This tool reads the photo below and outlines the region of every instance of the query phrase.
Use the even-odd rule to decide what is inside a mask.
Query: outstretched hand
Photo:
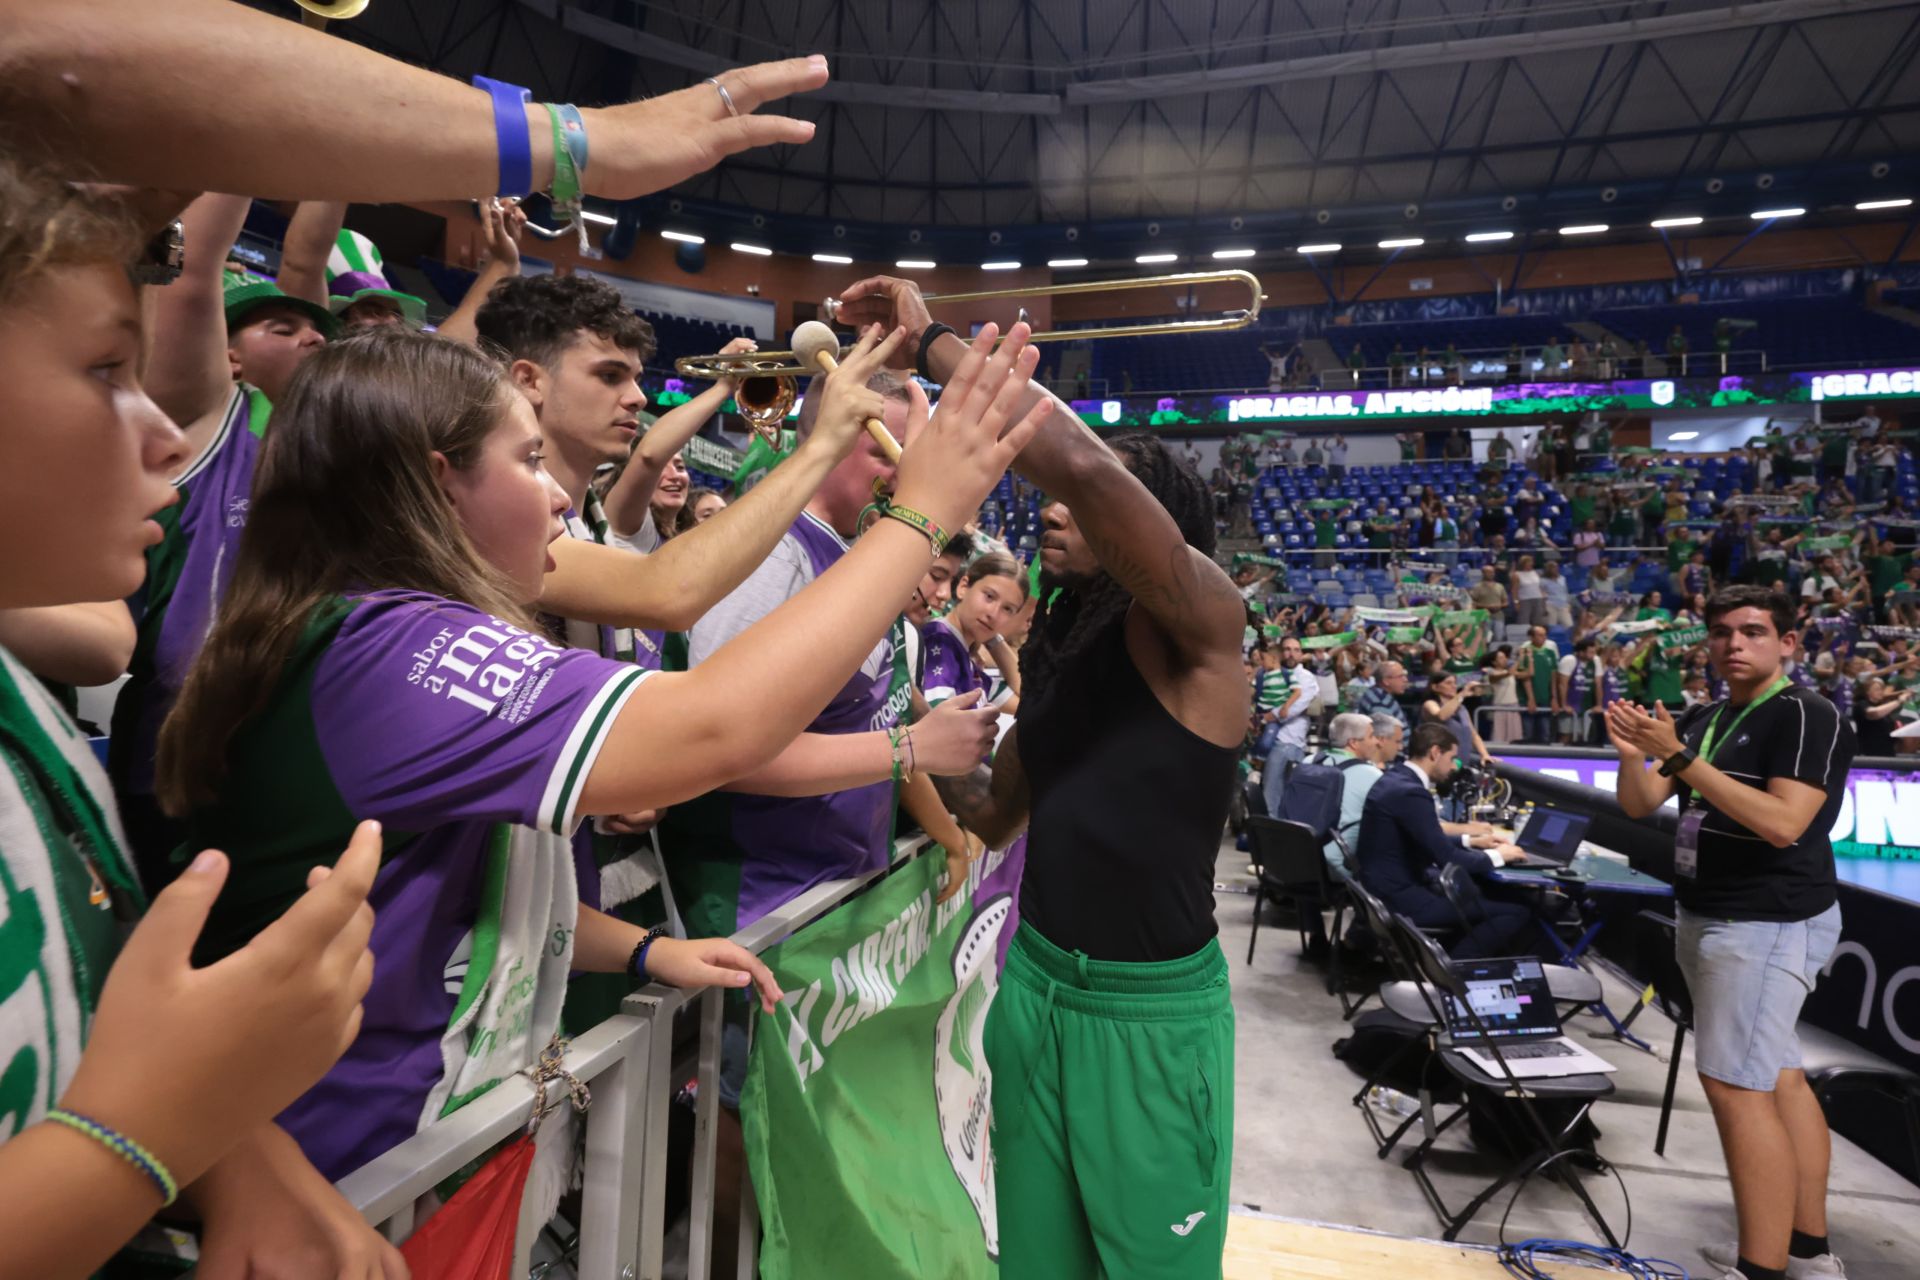
[[[763,104],[821,88],[829,78],[828,62],[821,54],[730,69],[713,78],[727,91],[703,81],[661,96],[585,113],[592,144],[592,163],[582,176],[587,193],[619,200],[631,199],[667,188],[712,168],[730,155],[761,146],[805,143],[813,139],[816,127],[811,121],[755,113]],[[729,97],[735,114],[728,111]]]

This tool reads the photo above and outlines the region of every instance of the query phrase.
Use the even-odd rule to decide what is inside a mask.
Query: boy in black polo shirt
[[[1678,793],[1682,818],[1674,842],[1678,957],[1694,1000],[1696,1062],[1722,1141],[1737,1204],[1739,1243],[1701,1249],[1728,1280],[1843,1276],[1828,1246],[1825,1205],[1830,1139],[1822,1110],[1804,1079],[1795,1030],[1801,1006],[1838,942],[1840,927],[1830,833],[1856,746],[1852,730],[1827,698],[1788,681],[1781,668],[1797,651],[1793,601],[1768,587],[1740,586],[1714,593],[1706,609],[1709,651],[1729,698],[1686,710],[1677,725],[1662,707],[1652,715],[1623,700],[1609,705],[1606,724],[1621,761],[1618,799],[1629,816],[1644,817]]]

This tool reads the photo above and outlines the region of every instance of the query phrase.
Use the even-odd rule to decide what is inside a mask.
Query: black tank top
[[[1018,750],[1031,791],[1028,851],[1020,894],[1020,917],[1057,946],[1103,960],[1146,962],[1183,958],[1204,946],[1218,933],[1213,911],[1215,866],[1237,776],[1235,750],[1208,742],[1177,721],[1158,700],[1126,650],[1124,617],[1057,675],[1038,701],[1023,701],[1018,718]]]

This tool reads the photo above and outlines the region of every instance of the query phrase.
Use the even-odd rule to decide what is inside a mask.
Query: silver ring
[[[703,82],[713,85],[717,90],[729,116],[736,117],[740,114],[727,88],[716,78],[709,77]]]

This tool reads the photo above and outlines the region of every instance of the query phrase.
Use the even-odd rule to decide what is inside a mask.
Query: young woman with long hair
[[[234,877],[201,942],[208,957],[244,945],[356,815],[384,821],[388,863],[374,889],[376,974],[362,1034],[331,1073],[281,1116],[321,1171],[337,1178],[534,1058],[555,1032],[568,971],[617,972],[683,985],[758,983],[766,1007],[780,995],[759,960],[723,939],[676,941],[580,906],[568,837],[582,818],[671,806],[755,770],[781,750],[837,692],[893,620],[927,563],[929,536],[902,519],[885,520],[808,589],[688,673],[657,673],[545,640],[532,615],[568,499],[542,470],[539,420],[500,367],[466,346],[429,336],[391,331],[357,337],[310,358],[286,395],[256,472],[251,512],[224,606],[161,737],[160,799],[197,837],[216,838],[234,855]],[[1045,415],[1031,411],[1001,438],[1035,357],[1013,341],[989,358],[989,327],[932,424],[917,393],[894,507],[947,529],[966,519]],[[864,384],[901,338],[870,333],[824,387],[820,426],[851,446],[881,402]]]

